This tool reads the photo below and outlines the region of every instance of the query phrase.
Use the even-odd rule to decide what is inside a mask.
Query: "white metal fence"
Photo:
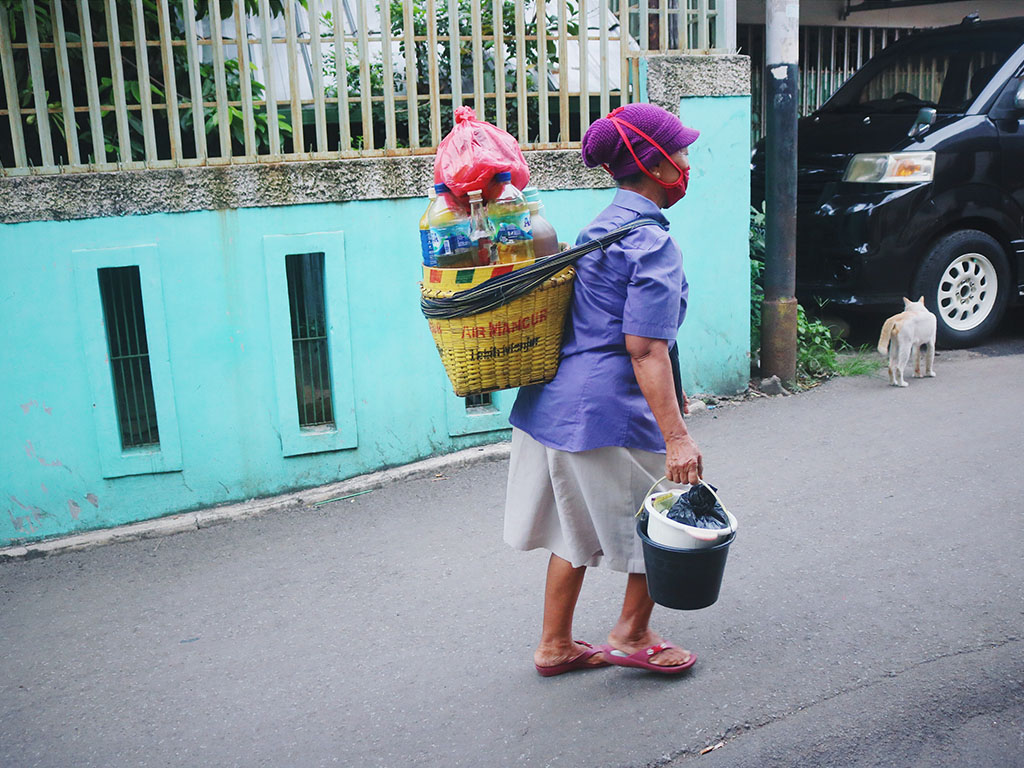
[[[0,103],[0,172],[8,175],[431,153],[451,127],[453,108],[463,104],[517,136],[524,148],[573,147],[593,118],[637,97],[638,56],[643,52],[735,50],[735,0],[133,0],[0,0],[0,65],[3,93]]]

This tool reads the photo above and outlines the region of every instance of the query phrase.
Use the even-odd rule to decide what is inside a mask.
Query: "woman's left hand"
[[[665,475],[668,480],[677,484],[697,485],[703,473],[703,465],[702,456],[695,442],[688,433],[666,442],[666,468]]]

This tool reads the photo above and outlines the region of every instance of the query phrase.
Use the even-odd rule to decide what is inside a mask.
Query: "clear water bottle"
[[[430,261],[428,265],[443,268],[461,268],[475,266],[475,252],[471,238],[471,223],[469,215],[444,184],[437,184],[435,188],[436,196],[428,212],[430,247]]]
[[[528,260],[534,257],[533,234],[529,208],[524,196],[511,182],[511,173],[505,172],[495,175],[497,191],[487,206],[487,214],[495,233],[497,259],[498,263],[510,263]]]
[[[496,262],[496,251],[494,241],[494,232],[491,224],[487,217],[486,211],[481,190],[469,192],[471,231],[470,237],[476,251],[476,257],[475,262],[476,266],[485,266]]]
[[[420,219],[419,224],[421,247],[421,254],[424,265],[431,266],[432,256],[430,236],[429,215],[431,206],[436,198],[436,190],[432,186],[428,191],[428,205]]]

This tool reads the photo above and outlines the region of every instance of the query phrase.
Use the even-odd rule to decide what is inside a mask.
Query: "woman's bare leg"
[[[586,566],[573,567],[569,561],[552,554],[549,561],[547,572],[541,640],[535,652],[535,663],[539,666],[552,666],[566,662],[578,656],[585,648],[574,641],[572,634],[572,627],[574,612],[586,571]],[[590,658],[591,663],[598,664],[604,660],[602,654],[596,654]]]
[[[611,646],[630,654],[637,651],[657,644],[663,641],[662,637],[650,629],[649,624],[654,605],[648,593],[645,574],[629,574],[622,610],[618,623],[609,634],[608,641]],[[687,650],[671,648],[656,653],[648,659],[653,664],[669,666],[676,666],[687,662],[691,656]]]

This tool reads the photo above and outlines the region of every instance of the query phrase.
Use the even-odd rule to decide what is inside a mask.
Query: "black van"
[[[957,26],[917,33],[896,42],[866,63],[818,111],[798,122],[797,296],[808,307],[823,299],[836,307],[902,310],[902,297],[921,297],[938,318],[939,343],[948,347],[977,344],[995,328],[1008,305],[1024,297],[1024,17],[981,23],[973,13]],[[752,201],[764,200],[764,141],[754,151],[752,162]]]

